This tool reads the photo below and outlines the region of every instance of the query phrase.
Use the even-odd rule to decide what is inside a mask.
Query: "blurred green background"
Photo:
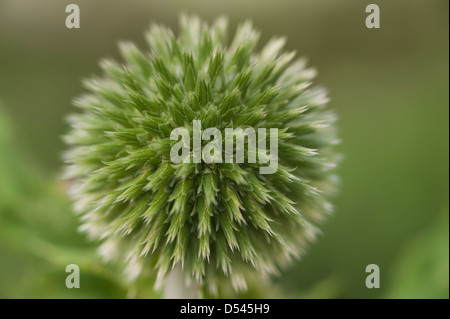
[[[273,36],[287,35],[287,48],[295,50],[320,71],[317,81],[330,89],[331,106],[339,114],[340,152],[346,156],[339,169],[342,185],[339,196],[335,199],[336,213],[322,226],[323,234],[303,259],[274,280],[275,289],[252,289],[247,296],[302,298],[449,298],[449,64],[449,1],[380,0],[374,1],[331,0],[272,1],[262,0],[119,1],[103,0],[0,0],[0,298],[91,298],[158,297],[145,282],[128,288],[115,267],[102,265],[95,254],[95,247],[76,232],[77,221],[64,194],[64,184],[60,181],[62,144],[61,135],[68,129],[63,117],[74,110],[70,100],[83,92],[80,79],[99,73],[98,62],[101,57],[118,57],[117,40],[132,40],[144,47],[143,32],[151,22],[166,24],[178,31],[177,18],[181,12],[193,13],[210,20],[220,15],[228,15],[233,29],[241,21],[250,18],[262,33],[261,44]],[[80,264],[82,289],[65,289],[65,266],[71,263]],[[365,28],[365,6],[370,3],[379,4],[381,13],[381,29]],[[81,11],[81,29],[67,29],[65,7],[71,3],[79,4]],[[367,289],[365,267],[373,262],[381,268],[381,289]]]

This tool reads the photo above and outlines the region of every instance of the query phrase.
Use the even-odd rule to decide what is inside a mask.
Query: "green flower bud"
[[[102,61],[103,76],[84,82],[90,93],[74,101],[81,112],[70,117],[72,129],[65,139],[71,148],[65,155],[68,177],[74,179],[70,191],[77,211],[82,215],[82,228],[92,239],[101,240],[100,253],[107,259],[123,259],[127,265],[126,272],[132,280],[148,269],[156,271],[158,285],[175,266],[182,268],[185,276],[217,295],[218,288],[230,284],[237,290],[245,290],[248,276],[275,274],[294,257],[299,257],[318,231],[314,224],[332,209],[327,200],[333,189],[336,158],[333,148],[336,143],[334,124],[335,115],[325,107],[328,100],[325,89],[310,87],[316,71],[307,67],[303,59],[294,60],[295,53],[281,51],[285,41],[281,38],[270,40],[259,53],[255,49],[259,36],[249,23],[241,24],[230,43],[226,38],[227,22],[220,18],[210,26],[196,18],[181,17],[181,32],[177,38],[169,29],[154,25],[145,36],[151,50],[144,52],[131,43],[121,43],[120,48],[124,60],[122,64],[107,60]],[[175,128],[185,128],[192,136],[194,120],[200,120],[203,128],[214,127],[224,134],[226,128],[278,128],[278,166],[274,174],[262,174],[260,168],[267,165],[260,155],[255,163],[182,162],[174,164],[169,154],[176,141],[169,137]],[[251,154],[249,147],[244,156],[247,160]]]

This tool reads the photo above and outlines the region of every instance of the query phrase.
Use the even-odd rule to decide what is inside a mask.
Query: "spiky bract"
[[[150,50],[144,53],[131,43],[122,43],[120,47],[124,62],[120,64],[107,60],[102,61],[103,77],[85,81],[86,86],[90,93],[76,100],[75,104],[83,111],[70,117],[72,129],[65,139],[72,148],[66,153],[67,173],[73,180],[71,191],[78,211],[82,213],[82,227],[92,238],[103,240],[100,251],[105,258],[125,258],[129,275],[135,277],[145,269],[156,269],[159,281],[176,265],[180,265],[188,277],[207,286],[210,292],[217,293],[218,286],[228,282],[236,289],[245,289],[247,274],[273,274],[293,257],[300,255],[317,230],[311,222],[320,218],[331,208],[326,199],[329,194],[335,160],[332,146],[336,142],[333,123],[334,116],[325,106],[327,99],[325,90],[310,87],[315,71],[305,66],[304,60],[293,61],[295,53],[280,53],[285,40],[281,38],[272,40],[258,53],[255,49],[259,35],[248,22],[240,26],[229,44],[226,39],[227,23],[219,18],[211,27],[196,18],[181,17],[181,34],[176,38],[169,29],[154,25],[146,35]],[[176,142],[169,139],[171,129],[184,126],[192,132],[192,120],[201,120],[203,128],[216,127],[222,131],[229,127],[279,128],[279,165],[276,174],[261,175],[258,169],[261,163],[225,164],[173,164],[169,159],[170,148]]]

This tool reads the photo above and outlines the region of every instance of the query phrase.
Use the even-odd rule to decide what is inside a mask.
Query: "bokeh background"
[[[77,221],[64,194],[64,183],[60,181],[62,144],[61,136],[68,129],[63,117],[75,110],[70,101],[82,92],[81,79],[99,73],[98,62],[101,57],[118,57],[116,45],[119,40],[132,40],[144,47],[143,32],[152,22],[168,25],[177,30],[177,17],[182,12],[194,14],[210,20],[220,15],[228,16],[233,29],[241,21],[249,18],[262,33],[261,44],[273,36],[287,35],[287,48],[296,50],[300,56],[306,56],[319,72],[317,82],[329,88],[332,108],[339,114],[340,152],[345,156],[339,170],[342,181],[341,193],[335,198],[336,212],[322,227],[323,233],[304,258],[273,280],[273,287],[253,287],[246,297],[305,298],[449,298],[449,53],[449,3],[445,0],[422,1],[282,0],[189,0],[162,1],[136,0],[121,1],[101,0],[0,0],[0,298],[92,298],[159,297],[145,281],[130,287],[123,282],[119,270],[113,265],[103,266],[95,255],[95,247],[76,231]],[[65,265],[76,262],[81,268],[81,289],[66,289],[65,284]],[[365,24],[365,6],[370,3],[379,4],[381,12],[381,29],[366,29]],[[81,29],[65,28],[65,6],[71,3],[79,4],[81,11]],[[365,267],[373,262],[381,268],[381,289],[367,289]]]

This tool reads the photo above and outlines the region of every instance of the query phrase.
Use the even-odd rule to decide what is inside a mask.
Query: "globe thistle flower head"
[[[333,146],[336,142],[334,127],[335,116],[326,108],[327,98],[325,90],[311,86],[316,71],[307,67],[303,59],[296,60],[293,52],[282,52],[284,38],[271,39],[259,52],[255,49],[259,35],[248,22],[239,26],[231,41],[227,41],[227,24],[225,19],[218,19],[210,26],[195,17],[182,17],[180,34],[176,36],[168,29],[154,24],[146,35],[149,49],[141,50],[131,43],[121,43],[122,64],[109,60],[101,61],[104,76],[84,81],[89,93],[76,100],[75,105],[82,110],[69,118],[72,129],[64,139],[71,146],[65,155],[67,176],[73,179],[70,193],[74,200],[76,210],[82,215],[82,228],[92,239],[101,240],[100,253],[106,259],[123,259],[127,265],[126,270],[131,279],[146,271],[156,271],[158,285],[174,267],[181,267],[187,278],[207,287],[210,292],[217,294],[218,288],[230,284],[236,290],[245,290],[247,279],[256,274],[263,276],[276,273],[294,257],[300,256],[317,231],[313,224],[331,210],[327,199],[333,187],[333,168],[336,161]],[[176,142],[169,137],[175,128],[184,128],[193,136],[195,120],[201,121],[202,128],[215,127],[222,133],[227,128],[278,128],[278,166],[274,174],[261,174],[260,168],[265,165],[260,159],[254,163],[211,163],[188,161],[173,163],[169,153]]]

